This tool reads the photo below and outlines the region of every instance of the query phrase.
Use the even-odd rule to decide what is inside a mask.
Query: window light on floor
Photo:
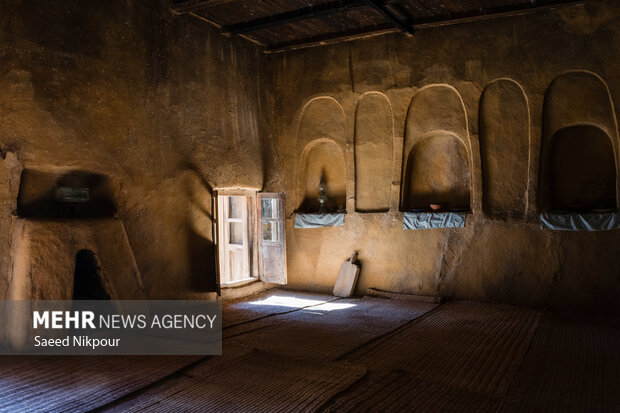
[[[253,305],[278,306],[294,308],[301,308],[312,307],[313,310],[328,311],[348,309],[356,306],[355,304],[347,303],[331,302],[323,300],[319,300],[303,298],[299,298],[294,296],[288,296],[274,295],[261,300],[249,302]]]

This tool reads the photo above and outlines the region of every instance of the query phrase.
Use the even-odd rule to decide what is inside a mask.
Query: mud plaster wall
[[[326,291],[332,290],[340,264],[357,249],[362,268],[357,290],[360,294],[370,287],[399,292],[417,293],[591,312],[620,313],[620,232],[553,232],[540,229],[537,217],[548,197],[539,185],[541,156],[554,134],[562,128],[586,124],[597,128],[610,138],[611,157],[617,159],[617,106],[620,101],[620,4],[609,1],[508,18],[419,30],[414,38],[396,34],[272,56],[274,128],[282,164],[269,188],[287,193],[287,230],[288,276],[290,287]],[[466,228],[402,231],[402,215],[399,211],[403,172],[411,142],[427,133],[453,139],[470,174],[468,215]],[[300,133],[307,123],[321,125],[321,118],[308,120],[304,115],[308,104],[319,99],[336,101],[344,115],[346,127],[339,143],[345,149],[347,214],[344,226],[319,229],[294,229],[292,218],[299,203],[296,180],[299,175],[300,144],[311,138]],[[378,114],[387,112],[381,99],[376,99],[374,111],[360,105],[360,98],[369,92],[386,96],[393,115],[393,163],[385,150],[378,151],[374,160],[364,154],[370,134],[375,135],[375,145],[382,145],[390,131],[388,121],[380,132],[361,132]],[[428,87],[452,91],[463,101],[430,98],[420,106],[414,103],[419,93]],[[356,213],[356,200],[362,204],[373,198],[376,190],[377,203],[357,209],[385,208],[384,193],[390,191],[389,213]],[[372,189],[366,174],[374,169],[389,170],[391,185],[386,189],[383,177],[376,177],[383,187]],[[316,130],[312,139],[332,138],[333,131]],[[442,171],[442,161],[428,163]],[[453,177],[448,183],[457,184],[462,177]],[[589,145],[587,136],[577,145]]]
[[[166,1],[149,2],[116,0],[108,2],[0,0],[0,146],[7,157],[0,160],[2,193],[0,265],[5,282],[10,270],[11,234],[16,230],[14,218],[20,173],[24,169],[53,173],[75,170],[104,175],[113,185],[117,218],[124,224],[128,241],[149,298],[210,298],[215,260],[213,255],[210,188],[233,186],[260,188],[263,183],[263,166],[272,149],[262,143],[262,131],[269,129],[261,124],[261,55],[245,41],[225,39],[211,26],[190,17],[171,15]],[[74,252],[90,243],[100,259],[114,255],[112,251],[97,251],[97,242],[107,239],[111,243],[118,235],[87,236],[108,221],[102,220],[95,223],[66,224],[60,235],[51,234],[55,224],[31,227],[30,255],[55,266],[46,245],[34,232],[49,233],[53,251],[59,238]],[[36,290],[66,292],[54,280]],[[41,271],[29,274],[45,284],[45,274]],[[68,265],[63,251],[57,265]],[[116,271],[102,262],[103,272]],[[50,268],[51,278],[60,268]]]

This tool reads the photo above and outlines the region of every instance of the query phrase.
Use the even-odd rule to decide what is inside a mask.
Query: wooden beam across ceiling
[[[307,19],[315,18],[354,8],[367,6],[365,0],[338,0],[336,1],[310,6],[273,15],[235,24],[223,26],[222,31],[226,34],[242,34],[257,30]]]
[[[173,12],[180,14],[194,12],[202,9],[224,5],[232,2],[237,0],[172,0],[171,8]]]
[[[475,12],[470,12],[459,14],[453,14],[449,16],[436,16],[424,18],[417,18],[411,26],[416,29],[466,23],[497,18],[514,16],[557,9],[563,7],[607,0],[547,0],[544,5],[540,4],[535,0],[530,0],[530,2],[500,7],[480,9]],[[270,45],[265,49],[265,53],[274,53],[352,40],[364,37],[389,33],[399,31],[392,24],[371,27],[348,31],[332,33],[328,35],[320,35],[283,43]]]
[[[399,31],[412,34],[415,29],[448,25],[511,16],[556,9],[564,6],[607,1],[603,0],[516,0],[512,2],[486,2],[487,7],[473,8],[448,12],[442,5],[442,0],[424,0],[426,5],[431,4],[439,7],[444,11],[419,16],[409,7],[407,2],[421,0],[334,0],[293,10],[284,10],[278,13],[238,23],[225,25],[210,19],[209,11],[218,6],[233,3],[239,0],[172,0],[172,12],[179,14],[185,13],[214,24],[226,34],[237,34],[265,48],[264,51],[268,53],[278,52],[331,43]],[[364,16],[364,12],[380,14],[385,21],[361,27],[344,27],[340,30],[327,33],[318,32],[280,42],[272,41],[267,44],[256,32],[262,29],[266,29],[309,19],[329,21],[329,16],[356,8],[361,9],[357,12]]]
[[[408,23],[403,22],[397,17],[381,2],[377,0],[364,0],[364,2],[370,7],[374,9],[381,14],[390,22],[395,26],[404,32],[413,35],[414,31],[413,27]]]
[[[279,43],[268,46],[265,50],[266,53],[274,53],[292,50],[314,46],[324,45],[339,42],[375,36],[388,33],[398,32],[401,31],[389,23],[386,23],[376,26],[358,29],[354,29],[342,32],[313,36],[313,37]]]

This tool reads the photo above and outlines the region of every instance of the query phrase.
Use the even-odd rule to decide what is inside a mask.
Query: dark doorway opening
[[[74,283],[73,300],[111,300],[103,285],[100,276],[100,269],[96,256],[92,251],[83,249],[77,252],[76,257],[74,279]]]

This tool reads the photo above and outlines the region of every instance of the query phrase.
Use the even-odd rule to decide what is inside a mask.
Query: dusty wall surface
[[[262,187],[264,158],[271,155],[270,145],[263,145],[261,110],[261,57],[248,42],[223,38],[212,26],[187,16],[172,16],[165,1],[146,2],[117,0],[108,2],[0,0],[0,133],[2,194],[0,264],[3,278],[11,266],[7,261],[11,247],[11,216],[16,213],[16,201],[22,169],[30,172],[21,200],[35,209],[55,183],[62,183],[54,177],[78,171],[105,178],[106,195],[114,204],[113,210],[126,229],[128,241],[149,298],[208,297],[213,287],[215,260],[213,249],[210,188],[231,186]],[[65,220],[63,234],[84,233],[77,224]],[[47,255],[45,242],[38,242],[30,252],[32,257]],[[50,219],[43,211],[36,219]],[[68,240],[61,250],[72,248]]]
[[[84,249],[97,252],[96,259],[101,269],[100,274],[102,285],[112,300],[145,299],[145,291],[122,222],[117,219],[83,219],[67,221],[35,220],[14,217],[11,222],[12,234],[10,257],[12,257],[8,280],[2,291],[2,299],[37,300],[70,300],[73,296],[74,271],[77,251]]]
[[[620,4],[608,1],[500,19],[419,30],[414,38],[396,34],[270,56],[273,84],[272,107],[281,168],[276,170],[268,188],[287,192],[287,242],[289,287],[331,291],[341,263],[357,249],[362,268],[357,290],[362,293],[369,287],[393,291],[512,303],[579,311],[620,313],[620,232],[555,232],[539,229],[538,213],[552,206],[570,209],[605,207],[618,196],[618,135],[616,106],[620,100]],[[328,142],[345,155],[340,167],[346,170],[346,218],[344,227],[313,229],[293,229],[293,211],[301,205],[308,167],[302,162],[304,150],[319,142]],[[465,206],[469,211],[466,228],[403,231],[401,210],[422,206],[436,200],[446,206]],[[564,180],[564,186],[548,187],[575,159],[580,160],[577,187]],[[600,184],[602,189],[589,192],[582,201],[575,193]],[[344,116],[344,129],[333,118]]]

